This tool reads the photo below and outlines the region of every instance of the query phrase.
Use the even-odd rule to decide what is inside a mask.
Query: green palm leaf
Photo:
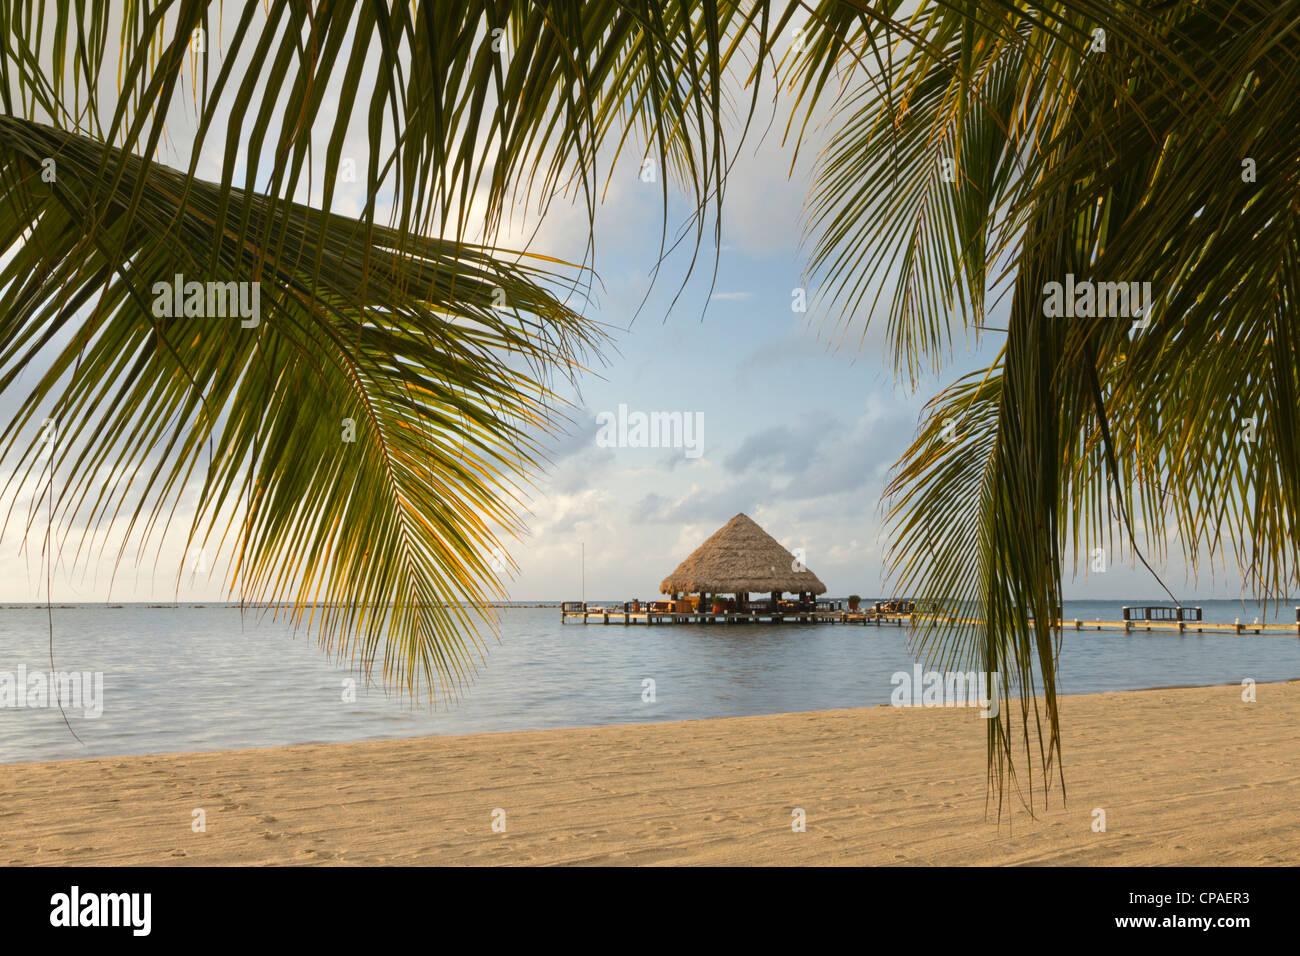
[[[192,544],[232,555],[237,592],[248,601],[291,600],[295,615],[368,670],[382,656],[382,676],[409,689],[450,690],[467,676],[473,633],[492,622],[482,603],[501,593],[487,555],[500,548],[497,533],[519,530],[520,483],[541,464],[538,437],[558,425],[561,406],[545,383],[552,374],[570,374],[601,334],[551,290],[559,277],[543,260],[455,242],[416,239],[300,206],[257,199],[110,151],[93,140],[10,117],[0,120],[0,236],[6,247],[23,238],[0,277],[6,305],[0,316],[0,390],[13,388],[24,371],[49,364],[0,438],[15,475],[32,473],[43,446],[31,440],[45,415],[59,424],[54,517],[80,532],[76,551],[93,546],[96,529],[123,514],[142,546],[168,519],[180,496],[199,486],[199,516],[191,533]],[[256,283],[262,312],[256,325],[238,316],[157,316],[155,286],[181,274],[188,280]],[[281,236],[275,258],[243,237],[268,231]],[[243,230],[219,213],[232,200],[251,209]],[[129,475],[121,490],[98,484],[105,472]],[[41,179],[45,157],[55,159],[55,181]],[[121,170],[111,189],[100,171]]]
[[[1007,696],[1020,695],[1016,733],[1007,710],[989,730],[992,778],[1004,781],[1017,747],[1047,775],[1061,747],[1056,703],[1057,613],[1066,558],[1121,547],[1135,563],[1158,564],[1173,546],[1191,570],[1231,556],[1246,572],[1245,585],[1264,598],[1285,596],[1297,583],[1297,391],[1295,271],[1300,183],[1293,129],[1297,119],[1296,4],[1171,4],[1109,26],[1105,53],[1089,57],[1054,49],[1055,39],[1028,32],[1022,46],[1005,30],[979,42],[962,70],[923,62],[891,73],[896,97],[909,103],[901,134],[881,129],[891,120],[875,102],[864,107],[862,132],[848,126],[820,184],[825,223],[820,263],[845,282],[873,277],[846,258],[873,242],[899,248],[923,295],[896,299],[889,319],[899,366],[915,370],[917,354],[931,359],[963,316],[963,295],[975,306],[999,284],[1012,300],[1005,347],[987,374],[938,398],[893,482],[894,556],[899,585],[923,600],[965,612],[922,622],[916,638],[927,653],[958,666],[978,663],[1007,677]],[[1081,281],[1151,282],[1157,302],[1140,332],[1125,318],[1052,318],[1043,314],[1043,289],[1069,273]],[[947,203],[931,203],[921,216],[898,216],[897,208],[934,187],[930,164],[976,123],[984,145],[969,150]],[[853,154],[877,157],[851,193],[833,178]],[[1270,173],[1249,184],[1240,175],[1247,156]],[[961,84],[984,95],[960,112]],[[944,421],[959,422],[957,443],[940,440]],[[1007,70],[1014,74],[1014,97],[996,95]],[[1259,439],[1243,443],[1243,422],[1254,417]],[[886,159],[902,156],[901,192]],[[986,264],[1000,257],[1003,271],[989,274]]]

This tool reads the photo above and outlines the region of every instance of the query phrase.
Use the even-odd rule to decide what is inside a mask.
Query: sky
[[[997,333],[980,346],[959,340],[942,374],[921,379],[914,390],[897,385],[882,344],[883,316],[856,316],[845,342],[834,337],[838,316],[793,311],[797,288],[815,302],[816,290],[806,288],[803,213],[817,151],[830,120],[824,116],[793,170],[780,116],[763,135],[763,122],[740,149],[725,198],[715,281],[711,232],[690,280],[683,283],[692,250],[678,249],[653,277],[663,222],[659,181],[643,182],[639,153],[626,152],[616,164],[595,225],[597,296],[586,312],[606,325],[612,341],[590,371],[560,393],[572,402],[567,429],[548,441],[551,465],[531,488],[525,537],[506,548],[519,568],[506,584],[512,601],[653,598],[662,579],[699,544],[737,513],[746,513],[789,549],[802,549],[804,563],[824,581],[831,596],[890,594],[883,556],[888,547],[882,495],[896,461],[916,434],[922,406],[937,390],[992,359]],[[183,501],[168,535],[145,554],[76,554],[72,547],[60,548],[50,591],[55,601],[209,601],[229,599],[220,560],[198,573],[183,546],[193,496]],[[600,420],[622,407],[629,413],[678,412],[703,427],[693,448],[629,447],[601,439]],[[0,541],[0,601],[44,600],[43,528],[36,528],[24,546],[21,523],[12,521]],[[1159,589],[1147,571],[1112,564],[1105,573],[1066,574],[1067,599],[1119,599],[1159,595]],[[531,246],[535,251],[574,260],[582,256],[588,226],[584,210],[556,202]],[[1240,585],[1232,575],[1192,582],[1179,562],[1160,569],[1181,598],[1239,597]],[[184,166],[191,118],[181,111],[169,119],[169,142],[160,161]],[[355,214],[362,201],[359,185],[340,183],[336,211]],[[212,142],[198,174],[216,179],[224,143]],[[368,145],[364,129],[356,129],[344,148],[362,164]],[[683,196],[675,189],[667,216],[671,232],[684,216]],[[12,392],[1,400],[0,412],[11,417],[18,401]]]

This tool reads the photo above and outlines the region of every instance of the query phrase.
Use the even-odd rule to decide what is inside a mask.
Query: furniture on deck
[[[1168,621],[1172,622],[1193,621],[1197,622],[1202,621],[1202,607],[1185,607],[1170,605],[1157,605],[1155,606],[1123,606],[1123,621]]]
[[[915,609],[915,603],[911,601],[895,599],[896,600],[883,600],[874,602],[873,609],[876,614],[911,614]]]

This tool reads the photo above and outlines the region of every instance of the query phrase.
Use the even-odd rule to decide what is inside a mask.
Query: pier
[[[632,601],[602,606],[585,602],[564,602],[561,606],[562,624],[631,625],[648,626],[682,624],[733,625],[796,623],[907,627],[919,622],[936,620],[969,624],[979,623],[975,618],[955,618],[917,613],[879,613],[868,609],[850,610],[839,602],[818,602],[818,607],[752,611],[675,611],[670,609],[674,602],[649,602]],[[1300,636],[1300,611],[1298,607],[1296,624],[1221,623],[1198,621],[1118,620],[1058,620],[1055,626],[1065,631],[1222,634]]]
[[[736,611],[714,613],[710,611],[674,611],[658,605],[670,605],[674,602],[655,602],[648,604],[633,602],[604,606],[582,602],[564,602],[561,607],[562,623],[636,625],[706,624],[733,624],[786,623],[883,625],[904,626],[910,622],[910,615],[878,615],[871,611],[854,611],[838,607],[821,608]]]

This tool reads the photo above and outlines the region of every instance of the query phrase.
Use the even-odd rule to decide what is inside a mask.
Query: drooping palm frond
[[[42,467],[37,430],[47,416],[56,424],[54,516],[66,529],[80,528],[77,549],[94,547],[95,530],[122,517],[141,545],[167,523],[179,496],[199,490],[192,544],[234,557],[234,586],[246,601],[292,600],[295,614],[368,670],[381,653],[383,678],[412,690],[451,692],[466,675],[476,631],[493,622],[482,604],[500,593],[489,557],[501,547],[494,528],[519,528],[519,483],[540,466],[536,437],[555,427],[562,406],[545,384],[554,374],[570,374],[600,333],[556,297],[551,263],[452,241],[400,239],[395,233],[297,205],[254,200],[154,164],[105,156],[111,149],[89,139],[11,117],[0,119],[0,245],[16,250],[0,274],[0,391],[12,388],[22,373],[42,372],[0,437],[0,450],[16,481]],[[177,277],[243,292],[260,309],[237,312],[230,300],[195,299],[192,315],[170,309]],[[270,227],[280,234],[281,251],[271,259],[245,237]],[[242,228],[219,214],[226,202],[244,203],[251,213]],[[122,170],[112,189],[102,181],[106,165]],[[119,484],[102,485],[104,474],[126,475]]]
[[[1002,672],[1009,695],[1041,693],[1042,708],[1021,706],[1014,731],[1007,712],[989,729],[991,770],[999,782],[1020,745],[1046,775],[1060,751],[1055,660],[1061,635],[1055,625],[1066,558],[1121,544],[1135,562],[1156,566],[1173,549],[1195,573],[1207,560],[1236,559],[1253,594],[1285,596],[1297,583],[1300,460],[1295,457],[1300,368],[1294,349],[1300,321],[1295,305],[1300,156],[1293,133],[1300,118],[1299,5],[1226,3],[1163,4],[1105,32],[1105,50],[1070,56],[1041,45],[1009,46],[996,37],[978,40],[968,73],[930,64],[892,74],[898,97],[910,104],[899,133],[882,120],[834,157],[822,185],[823,207],[841,231],[827,230],[823,261],[856,281],[840,245],[859,228],[902,247],[907,267],[922,276],[920,303],[899,297],[890,316],[896,356],[905,368],[965,324],[953,303],[976,302],[999,280],[1011,296],[1006,343],[987,375],[938,399],[892,483],[895,570],[899,586],[923,601],[960,612],[920,621],[916,640],[935,657]],[[968,76],[996,78],[1010,55],[1019,59],[1014,98],[988,95],[966,111],[966,126],[988,110],[987,148],[967,150],[950,195],[911,218],[923,229],[884,218],[853,226],[868,197],[941,192],[932,167],[957,141],[956,103]],[[1069,274],[1081,283],[1150,283],[1156,302],[1143,316],[1052,317],[1044,313],[1045,285]],[[851,192],[834,180],[855,148],[881,157]],[[904,141],[900,194],[885,139]],[[984,272],[994,250],[1007,256],[1003,280]],[[1264,173],[1243,182],[1248,157]]]

